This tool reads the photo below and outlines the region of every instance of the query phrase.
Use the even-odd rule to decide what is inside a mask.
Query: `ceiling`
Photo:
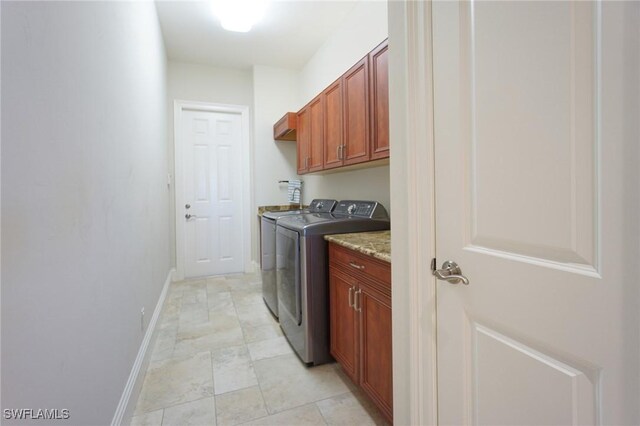
[[[265,65],[299,69],[308,61],[333,31],[339,27],[345,17],[358,1],[300,0],[273,0],[270,5],[263,19],[248,33],[236,33],[223,30],[217,18],[212,15],[210,3],[205,1],[156,1],[157,8],[168,56],[172,60],[246,69],[254,65]]]

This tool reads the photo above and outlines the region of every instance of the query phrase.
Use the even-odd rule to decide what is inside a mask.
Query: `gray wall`
[[[2,408],[69,408],[71,419],[56,424],[108,424],[112,419],[145,332],[141,327],[140,311],[143,306],[150,318],[170,268],[167,167],[166,59],[154,4],[150,2],[18,2],[1,2],[2,107],[2,195],[1,336]]]

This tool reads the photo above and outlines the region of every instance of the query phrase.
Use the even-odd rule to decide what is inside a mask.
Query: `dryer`
[[[262,285],[262,293],[264,302],[271,312],[277,319],[279,315],[277,299],[276,274],[276,224],[278,219],[287,216],[314,213],[326,213],[331,212],[337,203],[337,200],[321,199],[313,199],[308,208],[304,209],[285,211],[271,211],[263,213],[261,220],[261,246],[260,261]]]
[[[339,202],[331,213],[315,213],[288,216],[278,219],[276,229],[276,275],[278,308],[280,325],[285,336],[296,353],[304,363],[315,365],[333,361],[329,351],[329,318],[328,247],[324,236],[331,234],[384,230],[390,229],[389,217],[384,207],[376,201],[364,201],[346,200]]]

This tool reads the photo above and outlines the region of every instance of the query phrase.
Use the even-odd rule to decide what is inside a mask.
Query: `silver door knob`
[[[187,203],[186,205],[185,203],[185,208],[188,209],[192,208],[191,207],[191,205]]]
[[[186,215],[185,213],[185,218],[188,220],[192,218],[196,218],[197,217],[196,215],[192,215],[188,213]]]
[[[453,284],[457,284],[461,282],[465,285],[469,285],[469,280],[463,275],[461,269],[455,262],[451,261],[445,261],[442,265],[442,269],[437,269],[433,271],[433,275],[438,279],[447,281]]]

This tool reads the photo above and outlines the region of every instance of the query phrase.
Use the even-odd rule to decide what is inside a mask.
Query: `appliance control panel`
[[[374,201],[366,201],[344,200],[338,203],[333,212],[333,213],[338,214],[352,215],[355,216],[371,218],[388,218],[388,214],[382,205]]]
[[[337,203],[337,200],[323,199],[315,199],[311,201],[309,206],[309,210],[313,212],[323,213],[327,213],[331,212]]]

